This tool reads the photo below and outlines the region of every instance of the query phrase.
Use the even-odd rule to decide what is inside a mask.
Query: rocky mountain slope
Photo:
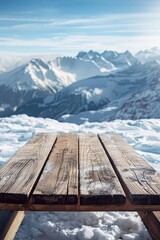
[[[101,54],[91,51],[87,53],[81,52],[75,57],[58,57],[54,60],[47,62],[40,59],[33,59],[19,67],[21,61],[21,64],[27,60],[25,58],[24,61],[17,58],[12,62],[13,58],[0,58],[0,72],[1,70],[0,79],[0,117],[9,116],[15,113],[16,109],[23,105],[29,101],[39,98],[43,98],[49,95],[54,94],[74,82],[83,79],[99,75],[100,76],[105,76],[113,72],[119,71],[125,67],[126,68],[137,61],[135,57],[131,53],[127,52],[123,53],[109,52],[105,51],[105,52]],[[11,68],[15,65],[15,69]],[[13,70],[8,71],[9,68]],[[115,64],[116,60],[118,63]],[[113,65],[112,60],[114,63]]]
[[[160,118],[160,65],[156,62],[149,64],[145,64],[141,70],[139,68],[139,73],[134,70],[134,74],[130,72],[128,79],[130,82],[130,87],[128,84],[128,90],[123,94],[117,98],[97,110],[91,110],[83,112],[79,112],[78,114],[74,115],[75,114],[62,115],[58,120],[64,121],[82,123],[86,121],[94,122],[109,121],[117,119],[134,119],[132,120],[139,119]],[[120,80],[119,85],[119,91],[123,86],[123,82],[127,87],[127,83]]]
[[[8,116],[13,113],[14,113],[17,108],[23,104],[33,99],[42,98],[55,93],[75,81],[75,77],[71,74],[62,71],[52,67],[40,59],[33,59],[26,64],[19,67],[11,71],[0,74],[0,116]]]
[[[79,81],[74,83],[55,94],[39,100],[30,102],[18,109],[17,114],[26,113],[33,116],[39,116],[71,121],[73,114],[77,117],[86,119],[89,111],[90,115],[89,120],[95,119],[94,115],[98,115],[97,111],[101,112],[101,116],[106,120],[112,120],[117,118],[126,119],[131,119],[156,117],[160,117],[159,105],[160,101],[160,66],[156,61],[151,63],[141,64],[136,64],[130,67],[129,69],[106,76],[97,76]],[[98,116],[96,120],[98,122]]]
[[[159,96],[160,58],[160,51],[156,48],[139,52],[134,56],[128,51],[121,53],[113,51],[105,51],[102,53],[92,51],[86,52],[79,52],[76,57],[58,57],[54,60],[47,62],[40,59],[33,59],[27,63],[13,70],[6,72],[0,74],[0,117],[23,113],[34,116],[40,116],[72,121],[73,116],[79,119],[99,120],[96,116],[100,116],[106,120],[111,120],[117,118],[131,119],[156,117],[159,116],[159,106],[158,108]]]

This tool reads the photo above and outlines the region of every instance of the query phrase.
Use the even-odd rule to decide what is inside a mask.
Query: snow
[[[81,52],[75,57],[59,57],[54,60],[47,62],[41,59],[35,58],[28,61],[20,59],[14,60],[15,68],[10,67],[10,59],[0,58],[0,69],[4,67],[4,62],[10,71],[6,71],[0,74],[0,104],[8,104],[8,107],[0,107],[0,116],[3,117],[13,114],[21,113],[37,116],[49,117],[60,120],[63,120],[65,114],[78,114],[85,111],[96,110],[106,107],[111,110],[107,115],[103,110],[103,120],[124,119],[151,118],[155,118],[160,116],[159,104],[160,94],[159,88],[160,74],[159,56],[160,51],[157,49],[151,49],[137,54],[137,56],[141,55],[145,58],[149,54],[154,56],[149,62],[138,60],[139,58],[134,56],[128,51],[121,53],[111,51],[107,51],[100,53],[92,51],[86,52]],[[69,103],[75,102],[74,107]],[[23,61],[26,64],[20,65]],[[5,97],[9,94],[10,98]],[[94,120],[98,121],[94,116]],[[92,117],[88,120],[92,121]],[[36,100],[41,98],[43,100]]]
[[[6,111],[4,110],[7,108],[11,106],[8,104],[1,104],[0,107],[0,112]]]
[[[48,91],[48,93],[52,93],[57,91],[66,86],[67,86],[72,83],[76,80],[74,75],[60,70],[58,70],[56,66],[51,66],[43,60],[41,59],[33,59],[26,64],[25,64],[11,71],[6,72],[0,75],[0,85],[3,85],[7,86],[12,89],[16,92],[21,91],[29,91],[33,89],[44,89],[44,91]]]
[[[133,66],[127,70],[116,73],[105,77],[97,76],[74,83],[67,88],[58,93],[59,99],[55,96],[53,100],[53,104],[49,105],[52,107],[52,111],[59,106],[58,118],[55,114],[50,116],[61,121],[66,120],[64,121],[82,123],[86,118],[90,121],[110,121],[114,119],[137,119],[160,118],[160,110],[159,106],[160,98],[160,66],[155,62],[147,63],[143,65],[140,64]],[[74,103],[75,109],[74,113],[69,104],[70,98],[75,99],[73,95],[79,94],[79,98]],[[102,90],[99,94],[95,94],[97,88]],[[73,114],[73,116],[71,115],[67,117],[65,114]],[[48,112],[47,113],[42,116],[47,116]],[[63,106],[61,104],[63,101]],[[92,101],[92,105],[90,104]],[[68,109],[65,111],[63,110]]]
[[[143,51],[139,51],[135,56],[140,62],[144,63],[153,61],[153,60],[158,58],[159,60],[160,58],[160,49],[157,48],[157,47],[153,47],[155,48],[152,48],[148,50]]]
[[[27,115],[19,115],[6,118],[0,118],[0,164],[2,165],[22,146],[35,134],[41,132],[66,132],[85,133],[89,132],[96,133],[103,133],[107,132],[114,133],[118,133],[126,141],[150,164],[158,171],[160,172],[160,119],[138,120],[117,120],[110,122],[86,122],[80,125],[73,123],[61,123],[55,120],[49,119],[28,117]],[[76,239],[82,240],[86,239],[99,240],[116,240],[120,239],[127,240],[145,240],[150,239],[148,233],[140,219],[137,213],[121,212],[84,212],[80,213],[76,212],[39,212],[35,213],[27,213],[23,222],[15,238],[16,240],[47,239],[71,240]]]
[[[108,78],[105,76],[98,76],[78,81],[61,90],[57,94],[48,96],[35,106],[39,115],[44,117],[57,118],[62,116],[66,114],[76,114],[82,111],[86,111],[92,109],[98,109],[113,100],[118,98],[118,96],[127,88],[123,88],[121,92],[117,83],[117,82],[113,81],[112,77]],[[26,113],[25,106],[21,113]],[[32,109],[32,102],[30,102],[30,109]],[[33,112],[32,114],[34,114],[34,110]],[[70,103],[75,103],[73,104]]]
[[[15,110],[19,105],[12,106],[12,102],[17,98],[17,102],[21,104],[34,98],[48,96],[43,101],[37,102],[38,106],[46,108],[50,111],[38,116],[49,116],[50,112],[60,120],[66,122],[59,122],[55,120],[47,118],[36,118],[25,115],[19,115],[6,118],[0,118],[0,167],[14,155],[17,150],[21,147],[37,133],[42,132],[50,132],[99,133],[117,133],[130,145],[155,169],[160,173],[160,110],[159,106],[160,92],[160,49],[154,48],[149,50],[141,51],[134,56],[128,51],[121,53],[113,51],[105,51],[102,53],[92,51],[86,52],[81,52],[75,57],[59,57],[54,60],[55,56],[46,56],[44,60],[37,58],[29,57],[9,57],[5,56],[0,58],[0,86],[2,90],[2,100],[0,103],[0,112],[4,117],[3,113],[8,112],[11,107]],[[85,213],[71,212],[32,212],[26,214],[25,218],[15,238],[16,240],[47,239],[71,239],[116,240],[120,239],[127,240],[145,240],[150,239],[148,233],[140,219],[137,213],[121,212],[89,212]],[[26,93],[32,92],[30,98],[25,95],[23,91]],[[126,119],[137,119],[142,118],[141,120],[123,120]],[[35,111],[36,101],[35,102],[33,111]],[[22,92],[22,97],[17,96]],[[17,94],[15,99],[13,98],[14,94]],[[8,98],[4,99],[5,96],[11,96]],[[12,89],[13,93],[7,90]]]
[[[121,53],[116,52],[112,51],[105,51],[102,53],[95,52],[91,50],[92,51],[86,52],[79,52],[77,56],[78,59],[88,61],[86,60],[92,61],[98,68],[102,67],[102,72],[113,71],[119,69],[125,68],[137,62],[137,59],[128,51]]]
[[[79,80],[83,79],[97,75],[104,75],[108,74],[105,72],[109,72],[108,73],[115,70],[113,67],[105,68],[105,71],[101,71],[101,69],[103,66],[101,63],[99,64],[91,59],[81,59],[74,57],[60,57],[62,58],[58,58],[55,60],[50,62],[49,64],[53,67],[68,74],[75,77],[75,80]],[[88,70],[89,68],[89,72]]]
[[[9,54],[9,55],[4,54],[4,56],[1,56],[0,59],[0,73],[6,72],[12,70],[21,66],[25,64],[31,60],[31,59],[36,58],[43,58],[45,61],[46,62],[52,59],[52,60],[56,58],[57,56],[52,54],[50,55],[30,55],[26,56],[28,55],[20,56],[20,55],[18,56]]]
[[[129,52],[113,54],[113,56],[109,55],[109,61],[106,57],[106,54],[101,54],[91,51],[90,52],[82,54],[78,54],[77,57],[57,57],[55,60],[53,55],[52,61],[46,61],[47,57],[43,56],[45,60],[38,58],[34,58],[30,56],[22,57],[16,57],[12,56],[8,57],[0,57],[0,85],[4,85],[8,86],[16,91],[24,90],[28,91],[36,86],[40,88],[44,88],[49,89],[49,86],[54,89],[55,87],[54,82],[55,80],[57,85],[59,82],[58,90],[65,86],[67,86],[73,82],[79,80],[91,77],[97,75],[105,75],[116,71],[117,69],[116,65],[118,64],[118,69],[123,68],[133,64],[138,60]],[[17,81],[20,83],[17,85]],[[114,63],[116,64],[112,63],[112,59]]]

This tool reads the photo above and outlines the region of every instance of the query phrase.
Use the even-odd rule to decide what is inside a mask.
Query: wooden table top
[[[143,210],[152,211],[160,211],[160,175],[145,161],[126,143],[117,135],[113,134],[65,134],[43,133],[35,136],[10,159],[0,170],[0,209],[13,210],[50,211],[139,211]]]

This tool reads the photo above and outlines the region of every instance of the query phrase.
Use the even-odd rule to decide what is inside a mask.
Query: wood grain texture
[[[51,150],[56,139],[56,134],[38,134],[30,141],[23,147],[22,147],[18,153],[14,155],[12,159],[0,170],[0,202],[13,203],[25,203],[28,201],[30,194],[39,175],[42,169]]]
[[[126,143],[117,135],[101,134],[100,138],[108,155],[121,182],[130,200],[134,204],[160,204],[160,175],[145,161]]]
[[[125,204],[125,195],[117,177],[102,146],[99,140],[96,135],[81,135],[79,139],[79,151],[80,173],[80,203],[83,204]]]
[[[98,204],[90,205],[70,204],[45,204],[47,203],[41,204],[37,204],[29,202],[30,203],[24,204],[14,204],[4,203],[0,203],[0,209],[3,210],[8,210],[27,211],[81,211],[79,212],[88,211],[135,211],[160,211],[160,205],[137,205],[127,202],[124,204],[106,204],[100,205],[102,204],[96,205]]]
[[[34,203],[59,204],[76,204],[78,200],[78,140],[77,135],[73,134],[61,134],[58,138],[56,143],[51,153],[48,161],[45,167],[40,179],[34,192],[32,196],[32,200]]]

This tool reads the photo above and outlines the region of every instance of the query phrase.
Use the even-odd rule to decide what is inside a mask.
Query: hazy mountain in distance
[[[115,117],[120,118],[129,116],[134,119],[132,111],[134,103],[135,95],[137,100],[141,98],[145,89],[150,88],[153,80],[158,89],[157,83],[159,74],[159,50],[155,48],[148,50],[139,52],[134,56],[128,51],[121,53],[114,51],[105,51],[102,53],[91,51],[87,52],[83,51],[79,52],[76,57],[58,57],[47,62],[41,59],[33,59],[25,64],[10,71],[6,72],[0,74],[0,116],[8,116],[12,114],[23,113],[36,116],[44,116],[63,120],[63,116],[67,114],[82,114],[82,112],[95,111],[111,106],[112,111],[108,111],[107,115],[107,119],[111,119]],[[150,92],[150,97],[154,94]],[[124,114],[128,111],[128,115]],[[146,116],[150,116],[148,112]],[[132,109],[129,108],[132,104]],[[154,75],[154,81],[152,78]],[[154,90],[154,93],[158,91]],[[117,100],[118,106],[116,105]]]
[[[76,115],[81,114],[85,118],[87,111],[95,111],[92,116],[97,114],[97,111],[102,111],[104,120],[112,120],[116,118],[129,118],[133,119],[146,117],[155,117],[160,115],[160,113],[153,110],[158,108],[160,93],[159,89],[160,69],[160,65],[156,62],[152,62],[152,64],[139,64],[132,66],[126,70],[105,76],[96,76],[76,82],[63,89],[55,94],[40,100],[29,102],[17,110],[17,114],[24,113],[34,116],[48,117],[62,120],[67,119],[67,121],[71,121],[71,117],[69,115]],[[154,109],[148,109],[153,107],[154,104]],[[64,115],[68,115],[68,118]],[[98,122],[101,119],[97,119]]]
[[[0,116],[7,116],[11,114],[21,105],[33,99],[38,98],[42,98],[54,93],[55,93],[75,81],[75,77],[73,75],[53,68],[41,59],[33,59],[26,64],[19,67],[11,71],[0,74]]]

